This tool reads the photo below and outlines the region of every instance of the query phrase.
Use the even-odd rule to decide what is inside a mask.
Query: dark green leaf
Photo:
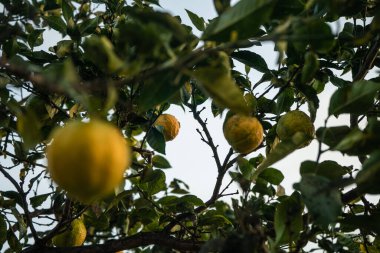
[[[329,161],[324,161],[319,164],[315,162],[311,161],[306,161],[302,162],[300,169],[301,176],[302,175],[310,173],[325,177],[333,181],[342,179],[342,176],[346,174],[347,170],[336,162],[335,161],[331,161],[327,160]]]
[[[48,16],[44,17],[44,19],[48,24],[51,28],[59,32],[64,36],[66,35],[66,31],[67,27],[65,23],[60,16]]]
[[[73,9],[71,5],[66,1],[68,0],[62,0],[62,10],[63,16],[67,23],[70,19],[74,18],[73,17]]]
[[[191,21],[196,28],[200,31],[204,31],[205,27],[205,23],[204,19],[200,17],[194,13],[186,9],[185,9]]]
[[[276,233],[276,243],[285,242],[292,242],[297,240],[303,227],[303,220],[302,215],[304,207],[301,197],[299,193],[295,191],[291,196],[287,198],[277,205],[274,218],[274,225]]]
[[[380,181],[380,151],[378,150],[374,152],[373,152],[367,160],[363,163],[361,171],[357,174],[356,181],[358,187],[358,191],[372,194],[379,194],[380,192],[380,187],[379,189]]]
[[[330,100],[329,111],[329,115],[336,115],[344,113],[353,113],[362,114],[366,112],[373,105],[376,92],[380,90],[380,83],[362,80],[363,81],[358,81],[352,84],[352,86],[338,89],[332,96]]]
[[[29,34],[28,39],[28,43],[31,48],[34,48],[36,46],[40,46],[43,42],[43,36],[42,36],[44,31],[46,30],[42,29],[35,29]]]
[[[327,145],[331,147],[335,147],[351,130],[348,126],[338,126],[334,127],[329,127],[327,128],[323,127],[319,128],[316,132],[317,139]]]
[[[291,111],[290,110],[290,109],[294,102],[294,93],[293,89],[289,88],[285,88],[278,97],[277,99],[276,110],[277,115],[279,115],[283,112]]]
[[[278,185],[283,181],[284,177],[284,176],[281,171],[278,170],[274,168],[268,168],[262,172],[259,177],[266,180],[268,182],[274,185]]]
[[[232,57],[242,63],[259,71],[263,73],[267,73],[269,69],[264,59],[260,55],[250,51],[242,50],[243,51],[239,51],[232,53]]]
[[[314,218],[321,226],[326,227],[330,224],[336,221],[337,217],[341,214],[342,210],[341,211],[342,206],[341,195],[340,191],[338,189],[331,186],[331,181],[327,178],[315,175],[309,174],[304,174],[298,187],[302,194],[305,203],[308,209]]]
[[[380,213],[375,213],[372,215],[349,215],[341,221],[344,224],[354,228],[359,228],[366,232],[367,233],[375,232],[376,234],[380,234]]]
[[[249,38],[257,34],[260,26],[264,24],[270,17],[275,1],[267,0],[241,0],[234,6],[226,10],[223,14],[212,21],[203,34],[202,38],[207,40],[209,39],[221,41],[229,41],[235,32],[237,39],[241,40]]]
[[[37,208],[37,207],[41,206],[41,205],[50,195],[50,193],[46,194],[44,194],[35,196],[30,198],[30,201],[33,208]]]
[[[150,146],[155,150],[163,154],[165,154],[165,149],[166,145],[164,137],[162,133],[156,127],[152,127],[148,133],[147,137],[147,141]]]
[[[15,252],[17,253],[21,252],[22,248],[22,247],[19,240],[16,236],[12,230],[13,229],[8,229],[7,235],[7,239],[9,247]]]
[[[184,202],[193,204],[195,206],[204,206],[204,202],[199,198],[193,195],[186,195],[184,196],[183,196],[176,201],[180,202]]]
[[[0,250],[1,250],[4,244],[7,240],[7,226],[6,219],[4,215],[0,214]]]
[[[166,178],[165,173],[161,170],[154,170],[146,176],[142,182],[141,187],[143,190],[147,191],[149,195],[153,195],[157,193],[166,189],[166,183],[165,185]]]
[[[78,24],[78,27],[80,32],[82,36],[86,36],[94,33],[94,32],[98,25],[99,21],[99,17],[94,17],[96,18],[88,19],[84,20],[83,22]]]
[[[153,155],[152,162],[154,167],[159,168],[165,169],[170,168],[171,168],[171,165],[170,164],[165,157],[159,155],[155,155],[154,157]]]

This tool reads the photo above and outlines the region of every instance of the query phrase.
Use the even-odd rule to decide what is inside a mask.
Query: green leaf
[[[0,214],[0,250],[1,250],[4,244],[7,240],[7,228],[6,217],[4,215]]]
[[[178,73],[173,71],[157,75],[152,78],[145,80],[145,81],[141,88],[137,103],[138,103],[138,109],[143,112],[167,100],[179,90],[188,78],[181,76],[178,79]]]
[[[33,208],[37,208],[37,207],[41,206],[41,205],[50,195],[50,193],[48,193],[46,194],[38,195],[30,198],[30,202]]]
[[[235,5],[228,9],[220,16],[213,20],[207,28],[202,36],[202,39],[206,40],[229,41],[233,35],[234,32],[239,40],[246,39],[256,35],[259,30],[260,26],[264,24],[270,17],[275,1],[267,0],[241,0]]]
[[[344,152],[346,152],[350,150],[355,148],[366,139],[366,136],[360,129],[356,128],[350,131],[334,148],[334,150],[338,150]]]
[[[164,137],[161,131],[158,130],[157,127],[152,127],[148,133],[147,137],[147,141],[150,146],[155,150],[160,153],[165,154],[165,150],[166,144]]]
[[[236,113],[249,114],[249,109],[243,95],[243,93],[232,78],[230,74],[230,68],[229,57],[225,53],[221,53],[215,61],[210,63],[210,66],[204,67],[200,67],[191,72],[192,76],[194,77],[209,96],[214,100],[215,104],[222,108],[228,108],[232,111]]]
[[[331,181],[325,177],[310,174],[306,174],[302,176],[301,181],[297,187],[301,191],[303,199],[308,209],[317,223],[324,227],[326,227],[330,224],[336,221],[338,216],[342,213],[342,206],[341,195],[340,190],[331,186]]]
[[[13,251],[14,252],[18,253],[21,252],[22,248],[22,247],[19,240],[16,236],[12,230],[13,229],[8,229],[7,236],[7,241],[9,246]]]
[[[167,169],[167,168],[171,168],[171,166],[167,159],[164,157],[159,155],[155,155],[154,157],[153,155],[152,162],[154,167],[158,168]]]
[[[43,32],[46,30],[42,29],[34,29],[28,36],[28,43],[31,48],[35,48],[33,47],[38,46],[42,45],[43,41]]]
[[[338,89],[332,96],[330,100],[329,111],[329,115],[336,115],[344,113],[351,113],[362,114],[364,113],[373,106],[374,100],[376,94],[380,89],[380,83],[370,81],[362,80],[354,83],[351,86]]]
[[[205,23],[204,19],[200,17],[194,13],[186,9],[185,10],[187,13],[191,21],[196,28],[200,31],[204,31],[205,27]]]
[[[68,0],[62,0],[62,4],[61,2],[62,8],[62,12],[63,16],[67,23],[70,19],[74,18],[73,17],[73,11],[74,11],[72,7],[67,1]]]
[[[43,18],[48,24],[51,28],[61,33],[63,35],[61,36],[66,36],[67,31],[67,27],[65,23],[60,16],[45,16],[47,17],[43,17]]]
[[[282,159],[291,153],[304,145],[304,143],[308,141],[309,139],[305,134],[301,132],[298,132],[293,135],[293,137],[288,140],[286,140],[282,141],[275,146],[275,147],[257,168],[257,169],[254,173],[253,179],[256,179],[259,174],[261,173],[270,166],[278,161]]]
[[[268,168],[262,172],[259,177],[274,185],[278,185],[283,181],[284,177],[283,173],[280,171],[274,168]]]
[[[276,110],[277,115],[279,115],[283,112],[291,111],[290,110],[290,109],[294,102],[294,93],[293,89],[289,88],[285,88],[278,97],[277,99]]]
[[[334,161],[326,160],[328,161],[324,161],[319,164],[313,161],[306,161],[302,162],[300,169],[300,174],[302,175],[312,173],[310,174],[314,174],[325,177],[333,181],[342,179],[342,176],[346,174],[347,170],[336,162]]]
[[[78,24],[78,28],[82,36],[86,36],[94,33],[98,25],[99,21],[99,17],[94,17],[96,18],[88,19],[87,19],[82,22]]]
[[[302,215],[304,207],[301,197],[299,193],[295,191],[291,196],[285,199],[280,203],[276,206],[276,209],[274,219],[274,225],[276,233],[276,243],[285,242],[292,242],[297,240],[300,234],[300,232],[303,228],[303,219]]]
[[[380,187],[379,189],[380,181],[380,151],[378,150],[373,152],[367,160],[363,163],[362,168],[357,175],[356,180],[357,186],[358,184],[358,189],[360,192],[374,194],[379,194],[380,192]]]
[[[238,157],[237,160],[238,167],[241,172],[243,176],[246,180],[251,180],[253,169],[253,167],[251,163],[246,159],[242,157]]]
[[[344,225],[348,225],[350,227],[354,227],[355,229],[359,228],[367,233],[371,233],[374,232],[379,235],[380,231],[380,213],[373,213],[375,214],[367,215],[348,215],[343,219],[341,221]]]
[[[183,196],[176,200],[179,202],[184,202],[193,204],[195,206],[203,206],[205,205],[203,201],[199,198],[194,195],[187,195]]]
[[[348,126],[338,126],[334,127],[330,127],[326,128],[324,127],[320,127],[316,132],[317,139],[323,143],[331,147],[335,147],[351,130]]]
[[[149,195],[153,195],[157,193],[166,189],[166,183],[165,185],[166,178],[165,173],[161,170],[153,170],[146,176],[142,182],[141,187],[143,190],[147,191]]]
[[[263,73],[267,73],[269,70],[267,65],[264,59],[260,55],[250,51],[242,50],[243,51],[233,52],[231,56],[235,59],[242,63]]]
[[[318,55],[311,51],[309,51],[305,53],[305,61],[304,65],[302,69],[302,74],[301,81],[304,83],[311,81],[314,77],[316,73],[319,69],[319,64]]]

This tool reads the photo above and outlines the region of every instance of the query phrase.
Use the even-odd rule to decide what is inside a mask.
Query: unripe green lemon
[[[86,232],[87,234],[86,228],[82,220],[80,219],[76,219],[71,222],[71,223],[68,229],[62,233],[59,234],[53,237],[52,240],[53,244],[58,247],[69,247],[80,246],[84,243],[86,236]]]
[[[59,186],[65,190],[70,197],[83,203],[90,203],[104,197],[122,182],[125,170],[128,168],[131,162],[131,151],[122,135],[118,129],[110,124],[99,120],[93,120],[88,123],[80,122],[71,122],[62,128],[55,129],[52,134],[52,144],[48,145],[47,152],[48,168],[51,177]]]
[[[287,140],[293,137],[295,133],[300,132],[306,135],[307,139],[308,139],[304,146],[309,144],[313,138],[315,133],[315,129],[313,124],[309,116],[305,113],[296,109],[295,111],[291,111],[282,116],[279,120],[277,125],[276,132],[280,140]]]
[[[155,122],[155,125],[158,126],[162,126],[163,128],[163,133],[165,140],[166,141],[170,141],[172,140],[178,135],[180,127],[180,123],[178,121],[173,115],[167,114],[163,114],[159,116]]]
[[[259,120],[255,117],[250,117],[236,114],[234,115],[227,115],[227,116],[223,125],[223,132],[226,139],[233,149],[238,152],[243,154],[247,154],[253,151],[260,145],[263,140],[263,128]]]

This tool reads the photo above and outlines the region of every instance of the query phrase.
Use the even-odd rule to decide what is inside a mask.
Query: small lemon
[[[71,222],[71,223],[67,230],[53,237],[52,240],[53,244],[58,247],[69,247],[80,246],[84,243],[86,236],[86,232],[87,234],[86,228],[82,220],[80,219],[76,219]]]
[[[102,198],[111,192],[114,188],[120,184],[123,179],[124,173],[131,163],[131,151],[122,135],[118,129],[110,124],[99,120],[93,120],[88,123],[80,122],[71,122],[62,128],[55,129],[52,134],[52,144],[48,146],[47,151],[48,168],[51,178],[62,188],[67,191],[67,194],[72,198],[86,204]]]
[[[180,123],[178,121],[173,115],[167,114],[161,114],[157,119],[154,124],[157,126],[162,126],[163,128],[163,133],[165,140],[166,141],[170,141],[172,140],[178,135],[180,127]]]
[[[227,115],[226,119],[224,123],[223,128],[224,135],[227,141],[235,151],[243,154],[247,154],[253,151],[262,143],[263,139],[263,128],[259,120],[255,117],[249,117],[236,114],[234,115]]]
[[[281,140],[285,140],[289,139],[293,137],[295,133],[300,132],[304,133],[308,139],[304,146],[309,144],[313,138],[315,133],[315,129],[313,124],[309,116],[305,113],[296,109],[295,111],[291,111],[282,116],[279,120],[276,128],[276,132],[278,136]]]

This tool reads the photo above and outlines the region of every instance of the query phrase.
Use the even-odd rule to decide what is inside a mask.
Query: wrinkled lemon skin
[[[174,139],[175,139],[179,132],[180,127],[180,123],[179,122],[173,115],[169,114],[163,114],[159,116],[155,122],[155,125],[158,126],[162,126],[163,128],[163,133],[165,140],[166,141],[170,141]]]
[[[71,222],[69,229],[53,237],[52,240],[53,244],[58,247],[68,247],[81,246],[84,242],[86,237],[87,231],[85,226],[82,220],[80,219],[76,219]]]
[[[313,138],[315,133],[315,129],[313,124],[309,116],[305,113],[296,109],[295,111],[291,111],[282,116],[279,120],[276,128],[276,132],[278,136],[281,140],[286,140],[292,138],[295,133],[300,132],[304,133],[308,139],[304,146],[309,144]]]
[[[51,177],[56,184],[67,191],[68,196],[75,200],[87,204],[105,197],[109,193],[122,182],[125,171],[129,166],[131,162],[131,153],[130,148],[120,132],[119,129],[108,123],[99,120],[95,120],[88,123],[80,122],[71,122],[61,128],[56,129],[51,135],[52,143],[47,148],[47,154],[48,168]]]
[[[253,151],[262,143],[263,139],[263,128],[259,120],[255,117],[251,117],[239,115],[233,115],[226,118],[223,127],[223,132],[225,137],[227,141],[236,152],[243,154],[247,154]]]

